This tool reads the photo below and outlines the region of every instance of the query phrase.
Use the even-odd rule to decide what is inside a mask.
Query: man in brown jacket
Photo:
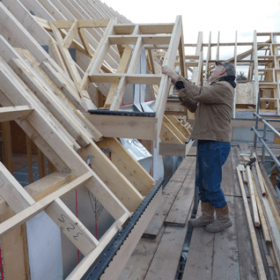
[[[186,106],[191,112],[195,112],[195,119],[191,136],[192,140],[198,140],[197,151],[196,174],[196,185],[199,189],[199,198],[201,201],[201,207],[202,215],[198,218],[189,220],[192,227],[205,226],[206,231],[211,232],[218,232],[233,225],[229,215],[229,209],[223,192],[221,188],[222,174],[222,167],[226,160],[230,151],[231,129],[231,119],[233,107],[235,81],[235,70],[232,64],[225,62],[216,62],[216,67],[212,72],[209,79],[211,85],[199,87],[194,85],[189,81],[176,73],[170,68],[166,66],[162,67],[162,72],[170,77],[175,85],[184,106]],[[216,221],[214,218],[214,210],[216,213]]]

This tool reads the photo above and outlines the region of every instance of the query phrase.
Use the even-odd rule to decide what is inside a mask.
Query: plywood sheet
[[[236,104],[252,104],[252,106],[255,102],[254,101],[254,84],[253,82],[249,82],[247,83],[239,83],[237,84],[236,93],[237,94],[236,99]]]

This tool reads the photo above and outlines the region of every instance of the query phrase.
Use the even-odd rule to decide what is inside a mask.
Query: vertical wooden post
[[[55,167],[49,159],[48,160],[48,174],[50,174],[56,171],[56,168]]]
[[[44,154],[37,148],[38,162],[39,178],[40,179],[46,176],[46,159]]]
[[[13,174],[14,169],[13,165],[12,152],[11,131],[10,126],[10,122],[5,122],[1,123],[2,134],[4,147],[4,155],[5,165],[8,170]]]
[[[258,71],[258,53],[257,36],[257,32],[255,29],[254,34],[253,46],[254,52],[254,91],[255,103],[257,107],[258,97],[259,88]]]
[[[218,62],[219,58],[219,54],[220,40],[220,31],[218,31],[217,47],[216,52],[216,59]]]
[[[235,40],[234,55],[234,62],[235,72],[236,70],[237,71],[237,31],[236,32]],[[234,100],[233,104],[234,102],[233,107],[233,118],[235,118],[236,112],[236,102],[237,88],[235,88],[234,91]],[[238,73],[236,72],[236,76],[237,74]]]
[[[26,140],[27,156],[28,168],[28,172],[29,184],[30,184],[34,181],[33,177],[33,173],[32,158],[32,142],[31,140],[27,135],[26,133]]]

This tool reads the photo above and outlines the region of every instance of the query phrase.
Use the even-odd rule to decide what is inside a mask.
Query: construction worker
[[[216,66],[209,78],[209,86],[198,87],[191,82],[174,72],[169,66],[162,66],[162,73],[168,75],[172,80],[177,90],[183,105],[188,108],[191,112],[195,112],[195,118],[191,138],[197,140],[196,182],[195,183],[199,190],[199,198],[201,202],[201,207],[202,215],[196,219],[192,219],[188,222],[194,227],[206,226],[205,230],[209,232],[218,232],[223,230],[232,226],[232,222],[229,215],[229,209],[223,192],[221,188],[222,174],[222,167],[226,160],[230,152],[231,128],[231,120],[233,108],[235,81],[235,70],[233,64],[226,62],[216,62]],[[214,210],[216,213],[216,221],[214,218]]]

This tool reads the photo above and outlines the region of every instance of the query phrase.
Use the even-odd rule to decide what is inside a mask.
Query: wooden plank
[[[264,235],[264,238],[266,243],[270,243],[272,242],[268,229],[266,221],[264,215],[262,206],[259,195],[257,190],[256,177],[255,179],[256,173],[256,171],[254,170],[252,171],[254,176],[252,177],[252,181],[254,186],[254,190],[256,195],[256,200],[259,214],[261,223],[262,230]],[[260,185],[260,180],[259,183]]]
[[[256,200],[253,183],[252,178],[252,176],[251,171],[249,166],[247,166],[246,169],[248,181],[248,184],[250,192],[251,203],[253,211],[253,218],[255,226],[258,227],[260,226],[260,222],[257,205]]]
[[[38,165],[39,179],[40,179],[46,176],[47,172],[46,174],[46,158],[42,152],[41,152],[39,148],[37,148]]]
[[[237,232],[239,229],[236,224],[236,218],[234,208],[235,208],[234,197],[232,196],[226,196],[226,200],[228,204],[229,208],[229,212],[233,223],[232,227],[229,228],[219,233],[216,233],[214,239],[213,256],[212,275],[213,279],[222,279],[226,280],[235,279],[242,279],[239,276],[240,267],[239,256]]]
[[[237,172],[235,167],[238,165],[239,165],[239,161],[238,154],[239,154],[238,149],[237,147],[232,147],[231,150],[229,157],[231,158],[232,164],[233,183],[234,185],[233,187],[234,191],[234,195],[240,197],[241,197],[241,192],[240,187],[238,183],[238,181]]]
[[[238,248],[239,270],[240,279],[250,279],[259,280],[256,270],[256,266],[249,230],[246,215],[244,215],[245,210],[243,201],[242,197],[234,196],[234,209],[235,215],[236,231],[236,235],[238,244]]]
[[[263,280],[267,279],[266,276],[263,264],[261,257],[260,249],[259,248],[255,231],[253,223],[251,216],[249,207],[245,190],[244,186],[242,181],[241,174],[238,167],[237,168],[237,173],[241,190],[242,194],[243,201],[245,209],[246,216],[249,228],[254,255],[259,279]]]
[[[167,116],[168,118],[179,131],[187,138],[188,138],[190,134],[189,133],[182,125],[177,118],[173,115],[169,115]]]
[[[1,107],[0,110],[0,122],[6,122],[18,119],[26,118],[33,110],[31,107],[27,106],[17,106],[13,107]]]
[[[1,224],[0,229],[2,236],[12,230],[17,226],[22,224],[27,220],[44,210],[53,220],[76,247],[85,255],[94,249],[98,243],[98,242],[92,235],[58,197],[56,196],[55,200],[53,199],[54,193],[51,199],[44,199],[44,202],[41,201],[37,203],[31,197],[5,168],[2,164],[0,164],[1,182],[1,187],[0,194],[13,210],[18,214]],[[77,187],[93,176],[89,173],[88,173],[68,185],[73,185]],[[36,212],[27,213],[32,209],[37,206]],[[22,215],[28,213],[27,217]],[[18,224],[12,222],[16,220]],[[56,195],[60,192],[57,190]]]
[[[91,233],[62,201],[60,198],[56,198],[48,207],[45,208],[45,212],[49,215],[56,224],[69,239],[83,255],[86,255],[96,248],[99,243],[96,239]]]
[[[213,255],[215,235],[211,233],[206,232],[203,227],[196,227],[193,231],[187,259],[185,267],[183,276],[183,280],[198,280],[196,279],[212,280]],[[197,215],[201,215],[201,208],[199,204]]]
[[[184,144],[185,142],[180,139],[168,126],[164,121],[162,124],[162,125],[160,133],[160,139],[165,143],[169,143]]]
[[[170,226],[174,226],[183,227],[186,225],[187,219],[191,212],[192,212],[192,208],[191,207],[193,202],[195,182],[195,176],[196,168],[195,164],[193,164],[189,171],[187,176],[183,183],[181,188],[165,220],[164,224]]]
[[[159,244],[166,227],[164,226],[161,230],[157,237],[154,239],[141,238],[131,256],[127,263],[118,279],[119,280],[129,280],[131,279],[144,280],[145,276],[146,275]]]
[[[158,92],[158,96],[156,101],[154,110],[155,110],[158,123],[157,130],[157,140],[159,137],[164,113],[166,105],[166,102],[169,90],[169,87],[171,80],[167,75],[163,75],[159,88]],[[170,67],[173,67],[176,60],[176,56],[181,37],[182,24],[182,20],[181,16],[177,16],[175,24],[173,30],[172,36],[164,64]],[[156,143],[157,147],[158,143]]]
[[[108,43],[108,35],[113,34],[114,30],[114,25],[117,23],[116,19],[111,18],[108,24],[106,29],[103,34],[103,35],[95,51],[95,53],[90,62],[85,72],[80,85],[81,89],[85,90],[88,88],[90,81],[88,77],[90,75],[94,73],[98,73],[100,68],[102,64],[107,51],[109,50],[110,46]]]
[[[86,163],[88,155],[92,155],[94,159],[94,164],[91,164],[91,168],[106,185],[130,212],[134,212],[143,200],[143,197],[138,191],[130,182],[108,158],[98,147],[95,143],[92,143],[85,148],[84,148],[79,151],[79,154]]]
[[[121,273],[141,237],[144,231],[151,219],[156,210],[160,205],[162,201],[162,188],[160,188],[157,193],[153,199],[149,204],[144,212],[123,244],[116,255],[110,263],[109,267],[105,271],[100,278],[102,280],[112,279],[116,279]]]
[[[27,153],[26,151],[27,156],[28,170],[28,176],[29,184],[31,184],[32,183],[34,179],[33,178],[33,169],[32,152],[32,142],[30,138],[29,138],[27,134],[26,135],[26,145]]]
[[[98,147],[104,149],[110,149],[111,153],[111,160],[118,169],[131,183],[140,193],[141,195],[146,196],[149,192],[155,183],[155,181],[150,175],[134,158],[124,147],[120,142],[120,141],[115,138],[105,138],[97,143]]]
[[[148,49],[149,61],[150,61],[151,71],[153,74],[156,74],[155,67],[155,62],[152,50],[150,49]]]
[[[254,96],[255,104],[257,104],[259,88],[258,70],[258,51],[257,34],[256,30],[254,30],[253,39],[253,50],[254,64],[254,78],[255,76],[254,83]]]
[[[156,120],[154,117],[144,117],[113,115],[100,115],[94,114],[84,113],[84,116],[101,132],[104,137],[130,138],[135,139],[151,140],[155,140],[156,138],[155,132]]]
[[[70,280],[81,279],[82,277],[85,273],[92,265],[97,259],[100,253],[104,250],[107,245],[119,230],[121,225],[126,222],[129,216],[128,213],[126,213],[119,219],[110,227],[99,241],[99,244],[96,249],[83,258],[80,262],[75,268],[68,276],[65,280]]]
[[[69,48],[72,42],[78,31],[78,22],[76,19],[71,26],[69,31],[66,36],[63,40],[62,42],[62,46],[67,49]]]
[[[280,244],[279,242],[280,238],[280,234],[278,226],[268,198],[269,197],[268,193],[266,196],[261,196],[261,194],[259,191],[259,196],[261,201],[264,208],[264,212],[266,219],[271,239],[272,239],[272,245],[276,267],[279,269],[280,267]]]
[[[96,73],[89,76],[90,81],[96,83],[117,83],[121,81],[122,79],[126,79],[127,84],[140,84],[155,85],[159,85],[162,75],[142,74],[129,74],[131,73],[123,74],[122,74],[118,72],[115,74],[100,74]],[[123,57],[126,58],[128,57]]]
[[[62,112],[58,110],[55,111],[56,104],[58,102],[49,102],[48,98],[50,97],[48,92],[45,88],[48,86],[44,83],[42,88],[40,81],[41,78],[33,75],[35,74],[30,71],[25,71],[26,69],[22,63],[16,59],[12,59],[10,62],[11,66],[14,70],[25,82],[32,90],[28,89],[33,98],[35,93],[39,99],[44,101],[38,105],[44,109],[45,103],[50,109],[52,113],[56,112],[55,116],[60,116]],[[80,148],[80,147],[57,119],[50,115],[49,117],[56,125],[64,139],[66,143],[72,146],[76,150]],[[72,130],[71,126],[68,122],[68,129]],[[63,124],[65,125],[69,120],[66,120]],[[57,96],[53,95],[58,100]],[[31,118],[34,115],[30,115]]]
[[[124,44],[129,44],[136,45],[137,39],[140,37],[144,44],[169,44],[171,39],[171,36],[169,35],[141,35],[137,36],[133,35],[112,35],[108,37],[110,44],[117,44],[115,45]]]
[[[86,118],[85,117],[80,110],[76,110],[75,113],[78,117],[85,125],[91,132],[93,136],[93,140],[96,142],[100,141],[102,137],[102,135],[98,129]]]
[[[236,30],[235,39],[234,54],[234,61],[233,63],[234,69],[237,69],[237,38],[238,34]],[[233,109],[233,118],[237,117],[236,116],[236,105],[237,93],[237,89],[235,86],[234,90],[234,94]]]
[[[26,226],[22,225],[11,232],[5,236],[1,237],[1,246],[3,262],[3,268],[5,272],[5,279],[9,280],[18,279],[30,280],[29,263],[28,256],[26,256],[26,241],[24,237],[26,233]],[[0,216],[0,222],[2,223],[3,221],[8,219],[14,215],[13,209],[10,209]],[[16,265],[14,264],[16,259]]]
[[[268,194],[267,197],[270,204],[271,209],[273,212],[274,217],[277,223],[279,231],[280,231],[280,199],[279,199],[274,187],[271,182],[267,174],[263,165],[264,164],[260,164],[260,166],[264,181],[263,180],[265,188]]]
[[[0,227],[0,235],[1,237],[13,230],[15,228],[24,223],[41,212],[51,204],[55,200],[69,191],[77,188],[91,178],[90,172],[86,174],[80,177],[69,183],[63,188],[58,190],[47,196],[41,200],[35,203],[29,194],[13,179],[9,176],[5,177],[11,179],[6,181],[7,186],[11,187],[11,181],[15,187],[16,186],[19,185],[18,189],[23,189],[19,192],[9,193],[1,192],[1,196],[5,199],[11,208],[14,208],[17,214],[1,224]],[[21,199],[24,195],[28,200]],[[19,205],[19,201],[21,201],[21,205]],[[63,218],[59,216],[55,218]],[[31,201],[28,204],[27,200]]]
[[[187,79],[188,78],[188,74],[185,62],[186,61],[185,54],[184,42],[184,38],[183,27],[181,31],[181,36],[178,51],[179,51],[180,63],[180,71],[181,75]]]
[[[54,36],[56,39],[65,63],[74,82],[77,89],[81,96],[81,100],[83,105],[84,105],[87,110],[92,109],[96,109],[96,106],[92,103],[87,91],[80,88],[81,78],[74,61],[73,60],[69,52],[69,50],[62,45],[62,38],[57,28],[51,23],[50,23]]]
[[[63,126],[74,139],[83,147],[89,146],[89,140],[74,121],[72,116],[67,112],[65,106],[63,106],[58,97],[53,94],[49,88],[49,90],[44,87],[44,84],[41,84],[39,78],[40,80],[39,74],[37,78],[29,69],[28,69],[17,60],[11,60],[10,64],[13,69],[21,78],[25,83],[48,109],[56,118]]]
[[[1,184],[0,193],[1,197],[3,198],[16,213],[18,213],[24,209],[29,207],[30,205],[34,204],[34,201],[30,196],[22,187],[0,161],[0,186]]]
[[[261,188],[262,195],[265,196],[266,194],[266,192],[264,184],[263,177],[261,173],[258,161],[258,158],[255,152],[253,153],[253,157],[255,157],[257,161],[255,164],[258,177]]]
[[[89,84],[88,77],[88,76],[99,72],[100,68],[107,53],[110,47],[110,45],[108,37],[112,34],[114,33],[114,26],[117,22],[117,20],[115,19],[111,19],[103,35],[102,39],[101,39],[93,57],[85,73],[81,82],[81,88],[83,89],[87,89]]]
[[[234,201],[234,196],[226,196],[230,211],[233,222],[233,226],[222,232],[214,234],[208,233],[203,228],[194,228],[185,269],[184,271],[183,280],[188,279],[234,279],[239,279],[239,270],[238,253],[236,232],[239,232],[235,222]],[[197,215],[199,216],[201,212],[200,207],[199,207]]]
[[[195,158],[187,157],[185,157],[185,158],[181,164],[177,169],[173,175],[170,179],[171,182],[175,182],[173,181],[180,182],[184,182],[185,179],[189,171],[191,166],[194,164],[195,164],[196,160]]]
[[[156,238],[156,237],[159,233],[163,225],[165,219],[168,214],[170,209],[172,206],[173,202],[179,191],[182,185],[182,183],[186,176],[191,167],[194,163],[194,159],[188,159],[188,161],[182,163],[181,165],[184,164],[184,169],[185,177],[180,181],[174,181],[170,180],[168,184],[165,187],[163,191],[163,200],[161,206],[157,210],[150,223],[146,229],[143,235],[143,237],[150,238]]]
[[[56,41],[51,37],[49,41],[49,44],[51,48],[54,55],[55,59],[57,63],[66,74],[69,75],[68,70],[66,66],[63,58],[61,54],[57,45]]]
[[[83,45],[85,49],[89,54],[89,55],[93,56],[93,52],[90,46],[86,35],[84,29],[80,28],[79,27],[78,32],[79,36]]]
[[[206,81],[208,80],[210,75],[209,72],[210,72],[209,69],[210,71],[209,67],[210,69],[209,64],[209,60],[211,60],[211,32],[209,32],[209,37],[207,49],[207,56],[205,70],[205,80],[203,81],[203,85],[206,85]]]
[[[11,133],[10,122],[2,122],[1,125],[1,130],[3,139],[3,143],[4,149],[3,147],[4,155],[4,159],[6,168],[13,174],[14,170],[12,154],[12,148]]]
[[[141,38],[139,37],[137,37],[137,41],[136,41],[134,49],[127,72],[129,74],[134,74],[136,71],[137,66],[141,55],[141,53],[143,46],[143,42]],[[122,99],[125,92],[125,90],[128,80],[123,77],[120,81],[117,89],[117,93],[114,98],[111,105],[110,110],[118,110],[121,104]],[[139,31],[134,31],[133,35],[134,34],[138,32]],[[134,29],[137,30],[137,29],[138,28]]]
[[[76,22],[78,23],[78,28],[106,28],[108,24],[109,20],[110,19],[80,19]],[[57,28],[62,29],[70,29],[74,21],[68,20],[56,20],[58,21],[53,21],[53,23]]]
[[[143,236],[145,238],[153,239],[157,237],[161,230],[161,229],[164,225],[164,221],[169,211],[172,206],[173,202],[179,191],[182,185],[182,182],[170,182],[172,183],[168,183],[164,190],[163,191],[163,199],[161,207],[159,207],[156,211],[156,212],[147,228],[145,230]],[[169,189],[165,190],[167,187]]]
[[[39,65],[46,74],[55,84],[63,93],[76,108],[82,112],[85,112],[85,109],[82,107],[78,92],[77,93],[76,89],[71,87],[71,85],[61,78],[61,76],[52,68],[50,64],[44,62]]]
[[[45,177],[30,184],[24,188],[31,197],[36,201],[37,201],[43,198],[49,194],[53,192],[65,184],[77,178],[74,173],[65,173],[55,172]],[[4,213],[10,209],[7,203],[1,198],[0,199],[0,215],[4,214]],[[2,218],[2,222],[7,219]]]
[[[178,138],[179,138],[182,143],[185,143],[187,139],[187,137],[183,134],[181,132],[173,123],[174,122],[172,122],[165,116],[164,115],[163,122]]]
[[[133,49],[128,45],[127,44],[123,52],[123,53],[119,66],[117,70],[117,73],[125,73],[125,72],[127,68],[128,67],[132,52]],[[116,95],[118,87],[119,82],[117,82],[112,83],[112,84],[105,102],[104,109],[109,109],[111,106],[115,95]]]
[[[177,273],[178,265],[182,254],[182,250],[184,245],[188,228],[187,224],[183,227],[169,227],[167,226],[158,247],[153,259],[146,276],[144,280],[153,280],[170,279],[174,279]],[[191,212],[190,210],[188,215],[187,220],[191,217]],[[192,208],[192,205],[189,206]]]

